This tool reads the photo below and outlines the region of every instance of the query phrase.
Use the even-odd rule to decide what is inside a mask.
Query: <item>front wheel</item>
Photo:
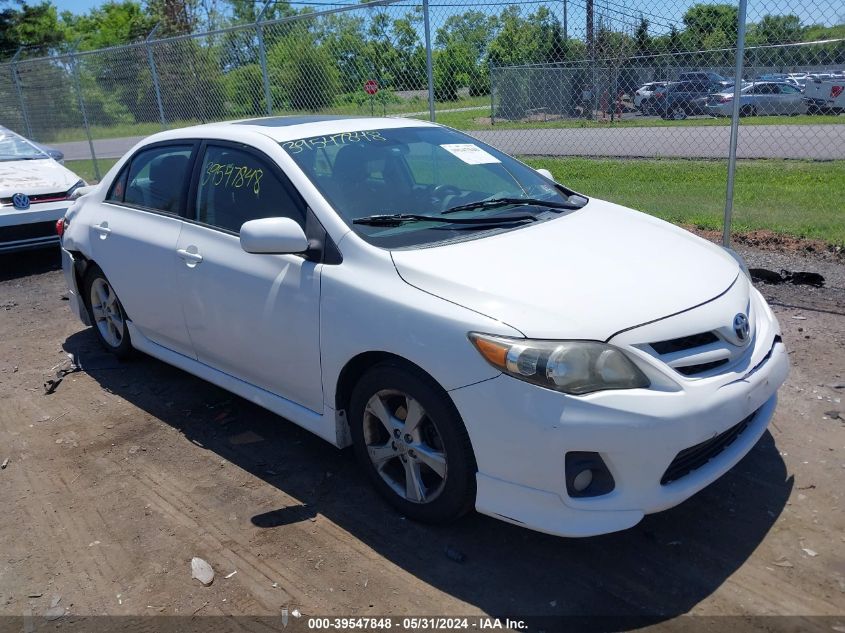
[[[687,112],[683,107],[679,106],[674,106],[670,112],[670,118],[673,120],[682,120],[687,118]]]
[[[92,264],[85,276],[83,285],[90,321],[93,325],[97,337],[103,347],[117,356],[123,358],[127,357],[132,350],[125,312],[114,290],[99,267]]]
[[[376,488],[388,502],[404,515],[423,522],[442,523],[457,519],[474,505],[476,488],[475,481],[476,466],[467,432],[454,406],[445,393],[423,373],[396,363],[384,363],[374,367],[364,374],[353,391],[350,404],[349,421],[356,457]]]

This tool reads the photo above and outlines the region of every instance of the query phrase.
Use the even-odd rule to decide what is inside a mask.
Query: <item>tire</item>
[[[683,120],[687,118],[687,113],[684,107],[680,106],[674,106],[671,111],[667,112],[667,117],[673,120]]]
[[[742,117],[755,116],[756,114],[756,110],[754,106],[742,106],[740,109],[739,115]]]
[[[116,294],[101,269],[96,264],[91,264],[86,273],[83,283],[85,304],[95,333],[101,345],[108,351],[120,358],[127,358],[132,352],[130,336],[126,325],[127,319],[125,311]]]
[[[374,366],[361,377],[352,392],[348,416],[356,457],[379,493],[402,514],[420,522],[440,524],[455,520],[474,507],[476,491],[476,465],[467,431],[454,405],[440,386],[420,371],[396,362],[386,362]]]

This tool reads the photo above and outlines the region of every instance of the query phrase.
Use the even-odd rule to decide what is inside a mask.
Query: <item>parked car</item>
[[[664,118],[679,120],[691,115],[698,115],[707,114],[706,106],[708,95],[716,90],[724,89],[720,83],[693,81],[674,82],[654,92],[652,108]]]
[[[803,114],[807,112],[807,105],[802,98],[802,94],[798,88],[786,82],[757,82],[744,86],[741,91],[739,116],[770,115],[790,115]],[[733,108],[734,90],[725,91],[711,95],[707,102],[707,111],[714,116],[732,116]]]
[[[804,102],[809,113],[818,114],[840,114],[845,111],[845,77],[840,78],[820,79],[812,79],[807,82],[804,93]]]
[[[584,536],[628,528],[648,514],[677,505],[724,474],[756,444],[771,419],[789,364],[777,321],[737,255],[654,217],[580,194],[484,143],[449,128],[410,119],[294,116],[207,125],[159,133],[141,142],[116,163],[97,187],[73,203],[61,225],[63,267],[72,309],[109,351],[123,357],[135,348],[221,386],[304,427],[337,446],[353,445],[359,463],[377,490],[406,517],[433,522],[450,521],[471,508],[505,521],[557,535]]]
[[[660,87],[664,87],[668,82],[652,82],[645,84],[635,91],[633,101],[635,108],[640,109],[645,115],[648,108],[648,104],[653,96],[655,90]]]
[[[49,156],[42,147],[5,128],[0,128],[0,253],[52,246],[56,245],[59,240],[55,229],[57,220],[63,217],[74,192],[86,184],[81,178]]]
[[[693,82],[708,83],[729,81],[728,79],[714,72],[708,71],[693,71],[691,72],[685,72],[680,74],[677,80],[679,82]]]

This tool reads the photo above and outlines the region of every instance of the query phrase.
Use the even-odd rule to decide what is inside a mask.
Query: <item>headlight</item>
[[[73,195],[76,190],[82,187],[87,186],[84,180],[79,179],[66,193],[66,197],[69,199],[73,199]]]
[[[740,267],[744,274],[750,279],[751,277],[749,270],[744,260],[737,252],[732,249],[728,247],[723,247],[726,252],[735,260]]]
[[[600,342],[584,341],[559,341],[519,339],[474,333],[470,333],[469,338],[484,358],[497,369],[513,377],[551,389],[574,395],[581,395],[602,390],[640,388],[649,386],[650,382],[640,369],[618,348]]]

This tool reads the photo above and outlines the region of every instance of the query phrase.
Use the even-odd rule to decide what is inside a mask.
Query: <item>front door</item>
[[[238,234],[243,222],[264,217],[290,217],[305,226],[305,205],[291,184],[272,161],[251,148],[230,144],[209,144],[202,151],[193,202],[188,206],[192,216],[184,224],[177,245],[179,257],[177,280],[183,299],[185,319],[198,361],[320,413],[323,401],[320,368],[319,333],[320,265],[297,255],[250,254],[241,249]]]

